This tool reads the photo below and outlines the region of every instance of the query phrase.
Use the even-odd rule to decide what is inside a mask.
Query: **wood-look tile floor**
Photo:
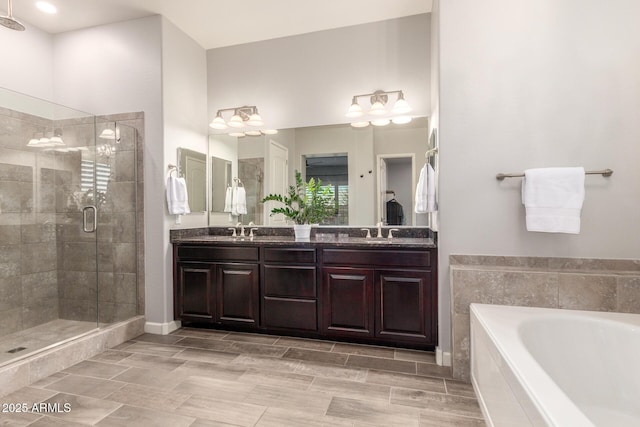
[[[485,425],[472,386],[450,379],[450,368],[436,366],[433,353],[427,352],[263,335],[183,328],[167,336],[145,334],[0,399],[1,404],[27,404],[30,408],[33,403],[59,404],[60,411],[41,413],[0,413],[0,425],[7,426],[168,426],[172,427],[247,426],[265,427],[310,426],[411,426],[460,427]],[[64,404],[70,404],[70,412],[64,412]]]

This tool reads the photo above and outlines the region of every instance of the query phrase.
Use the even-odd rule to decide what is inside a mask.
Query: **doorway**
[[[415,154],[411,153],[404,154],[386,154],[377,156],[377,169],[378,173],[377,192],[377,220],[385,225],[397,225],[412,226],[416,224],[414,209],[415,171]]]

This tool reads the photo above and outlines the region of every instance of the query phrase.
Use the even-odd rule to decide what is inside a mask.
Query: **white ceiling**
[[[433,0],[243,0],[239,1],[229,0],[47,0],[59,9],[57,15],[46,15],[35,7],[36,0],[13,0],[13,16],[29,28],[29,23],[51,34],[158,14],[163,15],[195,40],[205,49],[227,46],[383,20],[430,12]]]

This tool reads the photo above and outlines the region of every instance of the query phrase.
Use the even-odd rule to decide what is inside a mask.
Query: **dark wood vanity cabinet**
[[[373,285],[373,270],[369,269],[347,268],[336,267],[323,269],[323,332],[327,335],[333,335],[343,337],[359,337],[370,338],[374,336]]]
[[[400,250],[394,251],[379,249],[338,249],[330,248],[323,251],[323,330],[327,336],[371,338],[376,341],[391,343],[402,343],[410,345],[435,345],[437,336],[437,285],[431,265],[431,250]]]
[[[260,283],[258,257],[259,252],[257,247],[180,246],[175,246],[174,251],[175,264],[174,277],[174,317],[179,320],[190,322],[226,324],[246,328],[257,328],[259,324],[259,291]]]
[[[432,349],[437,343],[437,284],[435,248],[407,248],[333,247],[329,245],[298,245],[290,247],[246,242],[231,246],[203,245],[174,245],[175,265],[175,319],[189,322],[203,322],[243,329],[259,329],[265,332]]]
[[[215,271],[210,264],[186,262],[178,262],[175,269],[174,294],[175,318],[189,321],[204,322],[212,322],[215,318],[215,301],[214,296],[215,290],[213,286],[215,274]]]
[[[240,264],[225,263],[216,265],[217,313],[217,321],[223,324],[257,328],[259,324],[259,264]]]
[[[262,314],[262,324],[264,328],[291,331],[318,332],[318,285],[317,287],[316,248],[276,248],[264,247],[263,252],[264,261],[263,268],[263,285],[261,294],[263,307]]]

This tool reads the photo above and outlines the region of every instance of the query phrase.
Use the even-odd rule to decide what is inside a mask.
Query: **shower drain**
[[[26,350],[26,347],[17,347],[7,351],[7,353],[16,353],[21,351]]]

